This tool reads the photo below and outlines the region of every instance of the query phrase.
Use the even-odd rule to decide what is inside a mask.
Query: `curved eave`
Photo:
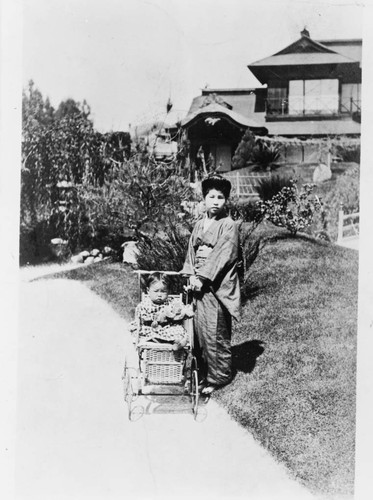
[[[267,134],[267,129],[262,125],[252,120],[247,119],[239,114],[232,112],[226,112],[219,110],[206,110],[193,114],[192,116],[188,116],[182,121],[181,126],[183,128],[189,128],[194,125],[200,120],[202,120],[208,117],[217,118],[222,118],[231,124],[237,127],[242,128],[247,128],[264,131],[262,132]]]

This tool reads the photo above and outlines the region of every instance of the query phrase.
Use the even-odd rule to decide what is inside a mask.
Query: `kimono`
[[[134,336],[138,335],[138,342],[157,341],[174,342],[177,340],[183,341],[187,339],[187,333],[182,324],[182,318],[175,319],[167,315],[167,309],[173,306],[183,308],[183,304],[177,300],[167,298],[165,302],[161,304],[156,304],[151,301],[149,297],[145,297],[137,306],[135,315],[137,319],[130,323],[130,330]],[[183,317],[186,315],[183,312]]]
[[[195,302],[195,309],[194,324],[197,343],[201,351],[199,361],[202,365],[208,383],[215,385],[224,385],[230,382],[232,378],[231,336],[232,318],[239,321],[241,309],[240,287],[237,266],[239,251],[238,226],[229,216],[223,215],[219,218],[212,220],[208,228],[204,231],[204,218],[200,219],[196,224],[190,238],[186,259],[181,273],[188,276],[196,275],[204,280],[202,291],[194,294]]]

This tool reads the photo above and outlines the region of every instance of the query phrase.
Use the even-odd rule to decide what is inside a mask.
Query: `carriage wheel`
[[[196,420],[198,412],[199,393],[198,382],[198,374],[196,361],[193,359],[191,367],[191,385],[190,383],[191,389],[192,409],[193,411],[195,421]]]
[[[128,368],[125,362],[122,378],[123,382],[123,392],[124,400],[127,404],[128,410],[128,418],[130,419],[131,412],[132,394],[131,380]]]
[[[134,405],[136,406],[132,406],[131,410],[129,412],[129,420],[133,422],[138,420],[144,415],[145,411],[144,407],[140,405]]]
[[[197,419],[198,411],[199,396],[198,379],[198,374],[197,370],[193,370],[192,375],[192,393],[193,409],[194,417],[195,421]]]
[[[128,418],[133,421],[132,414],[132,404],[133,400],[138,396],[137,391],[135,391],[132,379],[131,372],[135,371],[135,369],[127,367],[127,363],[125,363],[122,377],[123,383],[123,391],[124,399],[127,404],[128,408]]]

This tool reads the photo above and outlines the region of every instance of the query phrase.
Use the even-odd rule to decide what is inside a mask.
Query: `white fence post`
[[[344,218],[343,205],[341,202],[340,207],[338,214],[338,233],[337,242],[340,243],[342,242],[343,238],[343,226]]]

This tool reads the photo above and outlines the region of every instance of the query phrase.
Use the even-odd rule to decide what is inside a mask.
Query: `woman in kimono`
[[[202,182],[202,191],[205,203],[206,211],[205,215],[197,221],[190,238],[186,260],[181,273],[190,277],[190,286],[194,293],[195,303],[195,314],[194,321],[196,338],[201,351],[199,362],[205,381],[202,393],[207,395],[212,393],[216,388],[226,385],[232,380],[231,336],[232,318],[238,320],[240,316],[240,291],[237,267],[239,252],[238,229],[237,225],[227,214],[225,208],[231,189],[230,181],[214,173]]]

